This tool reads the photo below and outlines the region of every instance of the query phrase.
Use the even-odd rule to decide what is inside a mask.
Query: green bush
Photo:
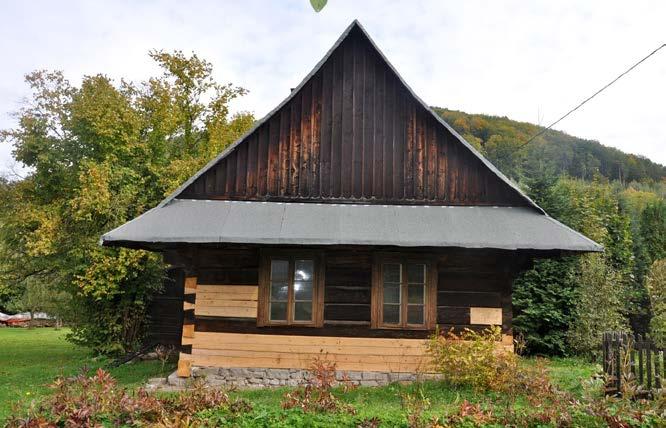
[[[514,311],[513,325],[516,334],[523,338],[525,344],[525,353],[535,355],[567,355],[569,348],[566,339],[568,329],[571,323],[572,311],[576,285],[574,279],[578,261],[574,256],[560,259],[542,260],[536,261],[533,268],[520,275],[514,283],[512,296]]]
[[[568,334],[569,343],[572,349],[580,354],[597,358],[601,350],[601,334],[606,331],[625,331],[629,329],[625,314],[625,290],[621,276],[606,262],[604,255],[598,254],[583,256],[579,277],[579,286],[576,293],[572,324]]]
[[[438,331],[428,340],[427,351],[431,359],[434,370],[441,375],[446,382],[456,385],[469,386],[482,391],[492,390],[497,391],[506,390],[510,385],[518,368],[518,357],[512,352],[502,348],[501,341],[502,337],[501,328],[497,326],[492,326],[481,332],[465,329],[459,334],[449,331],[442,334]]]

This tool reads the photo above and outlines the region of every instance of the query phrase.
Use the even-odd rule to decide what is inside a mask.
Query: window
[[[260,324],[267,325],[321,325],[320,315],[323,311],[321,307],[319,287],[321,280],[320,275],[317,271],[319,257],[315,254],[285,254],[275,253],[263,257],[262,281],[262,290],[260,314]]]
[[[434,327],[436,315],[436,275],[431,268],[432,264],[427,261],[396,256],[383,256],[376,259],[373,277],[373,318],[372,323],[374,327],[388,328],[421,329]]]

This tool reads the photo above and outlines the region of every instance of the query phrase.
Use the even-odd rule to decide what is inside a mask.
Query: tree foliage
[[[602,333],[606,331],[627,331],[628,323],[626,318],[624,301],[625,293],[622,287],[622,280],[620,275],[606,259],[606,255],[594,254],[582,257],[579,276],[577,279],[579,283],[575,295],[575,302],[571,326],[568,333],[568,339],[572,350],[577,353],[594,356],[598,356]]]
[[[607,265],[608,271],[615,273],[614,285],[626,299],[629,285],[632,281],[632,267],[633,255],[629,221],[620,209],[619,202],[610,185],[602,180],[591,182],[543,174],[529,180],[531,196],[551,215],[571,227],[605,246],[606,255],[600,263]],[[575,314],[579,308],[582,283],[598,281],[599,277],[588,277],[593,271],[583,268],[580,257],[567,257],[558,259],[536,261],[534,267],[521,275],[515,282],[514,289],[515,329],[525,338],[528,352],[555,355],[566,354],[572,349],[567,339],[569,330],[580,322]],[[619,312],[625,315],[628,309],[624,299]]]
[[[2,184],[2,220],[0,224],[1,277],[0,296],[5,286],[17,290],[44,285],[72,295],[72,305],[64,317],[74,325],[72,338],[103,352],[127,350],[136,346],[141,337],[148,298],[161,286],[163,273],[161,257],[145,251],[103,248],[98,245],[99,235],[148,210],[225,147],[245,132],[254,120],[247,112],[230,116],[229,103],[245,93],[245,89],[213,80],[211,64],[195,55],[187,56],[180,52],[152,51],[149,56],[161,67],[162,75],[137,83],[125,81],[115,82],[104,75],[85,76],[79,86],[72,85],[59,71],[37,71],[25,76],[33,94],[17,113],[18,126],[1,132],[2,141],[13,144],[15,158],[31,169],[24,180]]]
[[[26,280],[21,294],[11,301],[9,308],[12,312],[29,312],[32,318],[36,312],[43,312],[60,320],[71,306],[71,297],[68,292],[52,287],[48,284],[32,278]]]
[[[513,296],[514,313],[513,324],[517,334],[521,336],[525,343],[527,353],[543,355],[563,355],[568,353],[567,332],[572,324],[577,286],[576,278],[578,265],[575,257],[569,257],[562,260],[537,260],[533,268],[523,273],[515,282]]]
[[[652,336],[660,346],[666,346],[666,259],[661,259],[654,262],[651,267],[647,279],[647,286],[653,311],[653,315],[650,326]]]
[[[518,182],[521,178],[522,171],[527,163],[540,163],[544,169],[550,169],[558,175],[565,175],[590,181],[597,173],[610,180],[616,180],[622,183],[641,182],[662,183],[666,173],[666,167],[651,161],[644,157],[625,153],[594,141],[577,138],[558,131],[550,130],[532,141],[521,150],[515,151],[516,146],[521,145],[544,128],[534,124],[514,121],[504,117],[465,113],[458,111],[435,107],[435,111],[440,115],[467,139],[471,138],[476,146],[503,172]]]

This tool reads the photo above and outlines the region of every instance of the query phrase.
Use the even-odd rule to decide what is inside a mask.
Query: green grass
[[[337,389],[335,395],[344,402],[352,405],[357,411],[355,416],[340,414],[331,415],[313,414],[304,415],[298,409],[286,411],[281,409],[281,401],[288,388],[235,391],[232,395],[252,402],[253,410],[237,419],[224,421],[229,416],[212,408],[209,413],[211,423],[222,426],[355,426],[361,419],[379,416],[389,426],[405,426],[405,409],[401,399],[408,394],[416,396],[422,393],[431,403],[425,414],[442,416],[456,411],[464,400],[474,403],[492,403],[495,409],[500,409],[506,404],[518,409],[528,405],[525,397],[519,397],[516,402],[508,402],[506,397],[495,393],[480,393],[470,388],[455,387],[437,382],[427,382],[420,384],[406,385],[394,384],[378,388],[361,387],[347,392]],[[41,329],[15,329],[5,328],[0,330],[0,421],[11,414],[13,404],[20,400],[25,407],[32,399],[43,397],[49,390],[47,386],[56,376],[76,374],[84,365],[93,370],[110,362],[105,358],[95,358],[86,349],[73,345],[65,340],[67,330]],[[581,381],[589,378],[598,370],[596,366],[583,360],[570,358],[551,359],[549,367],[552,380],[556,385],[577,395],[582,393]],[[148,378],[161,375],[161,364],[158,360],[129,364],[109,370],[121,385],[133,387],[143,384]],[[163,370],[168,373],[174,369],[171,363]],[[526,359],[524,364],[533,364],[534,360]]]
[[[51,328],[26,329],[22,328],[1,328],[0,333],[0,421],[11,414],[13,406],[19,399],[23,407],[31,401],[49,392],[48,384],[56,377],[63,375],[67,376],[75,374],[85,367],[92,369],[104,366],[110,361],[105,358],[94,358],[87,349],[72,344],[66,341],[67,329],[55,330]],[[149,378],[161,375],[162,364],[158,361],[141,361],[109,370],[119,383],[128,386],[135,386],[143,383]],[[173,371],[173,364],[164,369],[168,372]]]
[[[580,358],[568,358],[551,358],[549,366],[552,382],[558,387],[563,390],[571,392],[576,395],[582,394],[583,390],[583,386],[582,381],[591,379],[593,375],[600,373],[602,369],[601,366]]]
[[[346,403],[350,404],[356,409],[358,418],[368,418],[379,416],[387,420],[400,420],[404,414],[402,399],[407,393],[417,398],[421,392],[431,403],[426,415],[439,415],[448,414],[457,409],[464,400],[471,402],[478,402],[489,399],[496,403],[504,402],[502,396],[497,394],[476,392],[470,388],[458,388],[438,382],[428,382],[417,384],[401,384],[397,383],[382,387],[360,387],[344,393],[339,387],[335,389],[334,395]],[[280,408],[284,393],[288,391],[287,387],[278,389],[247,390],[235,392],[234,396],[250,401],[256,409],[263,409],[267,411],[274,411]],[[524,405],[524,402],[519,402],[518,405]]]
[[[429,381],[418,384],[393,384],[380,388],[362,387],[346,392],[338,388],[334,394],[344,402],[352,405],[357,411],[357,418],[369,418],[380,415],[383,421],[400,421],[404,419],[405,410],[401,399],[408,394],[417,397],[421,394],[429,400],[430,405],[425,414],[429,416],[440,416],[454,413],[465,400],[472,403],[492,403],[494,407],[499,408],[510,405],[516,410],[529,405],[526,397],[520,397],[513,403],[501,394],[490,392],[479,392],[469,387],[457,387],[438,382]],[[578,358],[553,358],[548,366],[553,383],[563,390],[568,391],[579,397],[582,393],[581,381],[591,378],[597,371],[597,366]],[[288,388],[243,390],[233,393],[236,397],[245,399],[252,403],[255,409],[254,413],[270,415],[279,411],[281,401]],[[525,364],[534,364],[534,359],[525,359]]]
[[[529,403],[526,396],[518,396],[514,401],[499,393],[487,392],[480,392],[468,387],[457,387],[440,382],[429,381],[417,384],[393,384],[378,388],[362,387],[346,392],[338,387],[334,393],[342,402],[353,405],[357,412],[355,416],[342,413],[328,414],[304,414],[298,409],[282,410],[280,404],[289,388],[250,390],[236,391],[233,396],[252,402],[253,410],[249,413],[230,418],[225,412],[212,410],[206,414],[207,420],[219,426],[250,427],[304,427],[357,426],[361,421],[377,417],[381,418],[381,427],[407,427],[406,410],[403,401],[403,396],[425,397],[430,404],[423,414],[427,419],[455,414],[465,400],[471,403],[481,403],[482,407],[491,406],[495,414],[510,408],[514,411],[529,410]],[[580,398],[583,392],[582,381],[589,379],[598,371],[598,367],[584,360],[575,358],[553,358],[547,366],[554,385]],[[587,421],[585,415],[579,415],[575,426],[599,426],[595,420]],[[526,358],[523,363],[528,365],[535,364],[535,359]]]

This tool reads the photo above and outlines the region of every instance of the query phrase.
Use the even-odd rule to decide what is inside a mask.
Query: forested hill
[[[530,137],[543,128],[530,123],[516,121],[503,117],[467,113],[438,107],[432,108],[487,157],[503,172],[518,181],[528,168],[536,168],[583,179],[591,179],[597,172],[611,180],[618,180],[624,183],[635,182],[662,182],[666,177],[666,166],[658,164],[644,157],[625,153],[617,149],[605,146],[596,141],[581,139],[559,131],[548,131],[521,150],[515,150]]]

